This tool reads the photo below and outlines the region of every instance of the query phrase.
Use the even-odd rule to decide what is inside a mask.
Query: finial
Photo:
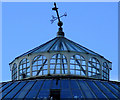
[[[52,20],[50,20],[52,24],[55,20],[59,19],[58,20],[59,31],[57,33],[57,37],[63,37],[64,36],[64,32],[61,30],[63,30],[62,27],[63,24],[61,20],[60,22],[60,18],[64,16],[67,16],[66,12],[64,15],[60,16],[59,15],[57,6],[56,8],[56,3],[54,1],[54,5],[55,7],[51,9],[54,10],[55,10],[57,14],[57,17],[54,17],[52,14]]]

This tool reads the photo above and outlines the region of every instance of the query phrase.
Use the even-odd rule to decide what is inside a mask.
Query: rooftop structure
[[[67,16],[65,15],[59,16],[58,9],[56,5],[56,3],[54,3],[54,8],[51,9],[55,10],[57,14],[57,17],[53,17],[52,22],[53,22],[58,19],[58,24],[59,28],[57,34],[57,36],[53,39],[27,52],[17,57],[9,64],[10,66],[11,71],[12,81],[0,83],[0,95],[1,93],[0,99],[17,99],[15,98],[24,99],[46,99],[48,98],[52,100],[57,100],[69,98],[76,99],[88,98],[107,99],[120,99],[120,83],[118,82],[114,82],[109,80],[109,74],[111,69],[112,71],[112,62],[111,62],[99,54],[94,52],[95,51],[90,50],[85,47],[66,38],[62,28],[63,22],[59,19],[63,16]]]
[[[63,76],[67,75],[83,77],[87,77],[99,79],[109,80],[109,73],[112,68],[111,62],[106,59],[102,56],[82,46],[77,43],[73,42],[73,41],[66,38],[63,36],[65,35],[62,28],[63,23],[60,20],[59,14],[58,12],[58,8],[56,7],[56,3],[54,3],[54,8],[51,9],[54,10],[55,10],[57,14],[57,17],[53,17],[52,22],[58,19],[58,23],[59,29],[57,33],[57,37],[25,53],[17,57],[10,63],[10,67],[12,74],[12,80],[19,80],[25,78],[31,78],[31,77],[51,75],[51,76],[58,75]]]

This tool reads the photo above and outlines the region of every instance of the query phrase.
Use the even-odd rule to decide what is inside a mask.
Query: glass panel
[[[93,52],[82,46],[68,39],[66,39],[68,42],[69,40],[69,42],[74,44],[74,46],[78,46],[81,50],[82,52],[84,49],[84,52],[87,52],[94,55],[98,55],[98,54]]]
[[[41,87],[43,83],[43,80],[40,80],[36,82],[30,91],[25,98],[36,98],[37,95],[40,90]]]
[[[62,54],[55,54],[57,55],[53,55],[50,61],[50,74],[67,74],[67,58]]]
[[[22,79],[30,76],[28,75],[26,74],[28,74],[27,69],[31,68],[30,67],[29,64],[29,60],[27,58],[23,58],[20,62],[19,67],[19,78]],[[29,73],[30,73],[30,72],[29,71]]]
[[[77,100],[79,100],[76,98],[81,98],[82,100],[83,97],[81,91],[79,89],[73,90],[72,88],[72,94],[74,99]]]
[[[17,65],[18,64],[14,63],[12,69],[12,80],[16,80],[17,78]]]
[[[75,81],[77,80],[70,80],[70,87],[72,91],[71,90],[73,97],[73,98],[77,99],[78,98],[83,98],[82,94],[80,90],[77,82]]]
[[[64,42],[64,38],[62,44],[65,51],[68,50],[65,43]]]
[[[70,59],[70,73],[73,74],[85,76],[86,74],[86,70],[85,59],[80,55],[73,55]],[[73,70],[74,70],[74,71],[73,72]]]
[[[47,74],[47,60],[45,56],[39,55],[35,57],[34,58],[32,65],[32,76],[40,75],[44,75]]]
[[[109,84],[111,85],[120,92],[120,88],[117,84],[111,83]]]
[[[61,95],[60,96],[62,99],[71,98],[69,99],[73,98],[72,93],[70,89],[66,89],[68,90],[61,90]]]
[[[109,98],[116,98],[116,97],[113,93],[112,95],[112,91],[111,93],[104,85],[103,86],[101,82],[97,81],[95,81],[96,85],[104,92],[102,93],[106,93],[104,94]]]
[[[37,99],[43,99],[41,98],[45,99],[49,97],[50,91],[52,80],[45,80],[39,93],[37,97]]]
[[[72,43],[67,43],[66,41],[66,44],[70,51],[78,51],[74,48],[75,47],[70,44]]]
[[[60,42],[60,39],[57,39],[51,49],[51,51],[55,51],[59,50],[60,47],[58,46]]]
[[[96,79],[100,78],[100,64],[97,58],[92,57],[92,58],[89,59],[88,64],[88,72],[89,70],[88,76],[95,78],[98,78]],[[90,75],[90,73],[91,73],[91,74]]]
[[[84,48],[84,47],[79,45],[79,47],[89,53],[95,55],[99,55],[91,51],[86,48]]]
[[[31,81],[27,83],[22,89],[14,98],[24,98],[25,96],[29,91],[33,85],[35,81]]]
[[[95,96],[89,88],[85,82],[86,81],[80,80],[79,81],[79,85],[82,90],[85,97],[86,98],[97,98]],[[86,93],[86,91],[87,91],[87,92]]]
[[[70,87],[69,80],[61,80],[61,89],[70,89]]]
[[[76,81],[77,80],[70,80],[70,83],[71,89],[79,89],[79,87]]]
[[[54,39],[49,41],[42,46],[40,46],[38,50],[34,51],[34,53],[45,51],[48,51],[53,44],[54,44],[57,39],[58,38],[54,38]]]
[[[7,85],[7,82],[5,83],[6,82],[0,84],[0,88],[4,86],[6,83]]]
[[[8,82],[10,83],[5,84],[1,89],[0,87],[0,92],[3,92],[6,88],[12,84],[13,83]]]
[[[112,91],[112,94],[113,92],[115,96],[116,95],[119,99],[120,97],[120,92],[112,87],[109,83],[105,82],[102,82],[106,87]]]
[[[2,98],[10,92],[19,82],[16,82],[14,83],[4,90],[4,92],[2,92]]]
[[[40,90],[39,95],[38,93],[37,99],[40,99],[45,100],[49,97],[50,91],[51,90]]]
[[[86,80],[86,82],[89,86],[90,88],[94,93],[97,97],[98,98],[106,98],[106,96],[101,92],[103,91],[99,91],[101,90],[95,85],[93,81]]]
[[[41,89],[44,90],[46,89],[47,90],[51,88],[51,84],[52,80],[45,80],[43,85]]]
[[[60,80],[54,79],[52,82],[51,90],[52,89],[60,89]]]
[[[22,82],[16,86],[9,94],[8,93],[6,97],[5,95],[5,98],[13,98],[19,91],[19,90],[23,88],[23,87],[26,83],[27,82]]]

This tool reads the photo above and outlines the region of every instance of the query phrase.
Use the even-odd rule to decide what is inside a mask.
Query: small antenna
[[[60,18],[64,16],[67,16],[67,13],[65,11],[64,15],[60,16],[59,17],[58,8],[56,7],[56,3],[54,1],[54,5],[55,7],[52,8],[52,10],[55,10],[57,14],[57,17],[54,17],[52,14],[52,19],[50,20],[51,22],[51,24],[56,20],[58,19],[58,26],[60,27],[57,35],[59,37],[60,36],[64,36],[64,32],[62,31],[62,27],[61,27],[63,24],[61,20],[60,22]]]

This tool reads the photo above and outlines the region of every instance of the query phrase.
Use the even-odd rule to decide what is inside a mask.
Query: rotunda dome
[[[17,80],[27,78],[37,77],[48,76],[66,76],[83,77],[87,77],[92,78],[109,80],[109,72],[111,69],[111,62],[106,59],[102,56],[70,40],[64,37],[64,33],[62,27],[63,24],[61,20],[60,22],[60,17],[64,16],[66,16],[66,14],[59,16],[58,9],[57,11],[56,3],[54,3],[54,8],[51,9],[54,10],[55,10],[57,14],[57,18],[53,16],[52,23],[57,19],[58,19],[58,23],[59,29],[57,33],[57,37],[25,53],[15,58],[10,64],[12,75],[12,80]]]
[[[41,76],[56,75],[64,75],[62,76],[68,75],[80,77],[89,77],[93,78],[109,80],[109,72],[111,68],[111,62],[106,59],[102,56],[70,40],[64,37],[55,37],[55,38],[33,49],[15,58],[10,64],[10,65],[12,72],[12,79],[15,80],[24,78],[28,78]]]

